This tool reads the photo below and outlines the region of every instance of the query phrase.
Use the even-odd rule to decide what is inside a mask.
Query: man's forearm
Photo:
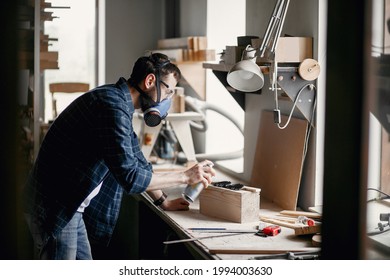
[[[183,172],[165,172],[163,173],[153,173],[151,181],[149,185],[146,190],[147,192],[151,191],[160,190],[165,188],[179,185],[184,184],[186,184],[188,179],[187,178]]]

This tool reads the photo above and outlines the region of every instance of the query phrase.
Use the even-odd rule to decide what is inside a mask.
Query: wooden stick
[[[283,210],[279,212],[281,213],[280,214],[284,215],[297,217],[300,216],[305,216],[309,218],[317,219],[321,219],[322,217],[322,215],[317,213],[312,212],[300,211]]]
[[[276,254],[292,252],[317,252],[318,248],[312,249],[314,248],[310,248],[290,249],[244,249],[236,248],[238,249],[230,248],[232,249],[218,248],[214,248],[209,249],[209,254]]]
[[[269,217],[265,216],[261,216],[260,218],[274,219],[277,220],[287,222],[294,224],[297,223],[297,219],[296,217],[280,216]]]
[[[207,236],[195,238],[184,239],[168,241],[165,241],[162,243],[167,245],[170,244],[182,243],[187,242],[196,241],[204,239],[213,238],[224,237],[237,235],[246,234],[250,234],[248,233],[254,234],[254,232],[240,232],[238,233],[234,233],[222,235],[217,235]]]

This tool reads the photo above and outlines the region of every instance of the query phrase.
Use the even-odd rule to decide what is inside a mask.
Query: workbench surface
[[[214,259],[249,259],[260,255],[264,255],[294,251],[318,250],[318,247],[313,247],[311,239],[312,235],[304,236],[296,236],[293,229],[282,227],[281,233],[275,236],[261,237],[252,233],[242,233],[232,236],[221,237],[229,233],[204,233],[191,230],[189,228],[225,228],[229,230],[251,230],[256,231],[261,221],[248,223],[237,223],[202,215],[199,210],[199,199],[190,205],[190,211],[164,211],[152,204],[149,196],[145,194],[143,199],[148,201],[148,205],[176,232],[180,239],[195,238],[218,235],[219,237],[203,239],[194,241],[186,242],[186,246],[191,246],[207,258]],[[275,205],[261,198],[260,207],[260,216],[275,216],[282,210]],[[185,186],[183,185],[165,191],[171,199],[181,196]],[[177,246],[177,244],[169,244],[165,246]]]

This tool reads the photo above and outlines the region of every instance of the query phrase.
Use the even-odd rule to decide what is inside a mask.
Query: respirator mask
[[[161,63],[155,64],[156,69],[157,67],[156,76],[157,102],[152,99],[152,98],[137,86],[134,82],[130,81],[131,85],[140,93],[140,103],[144,116],[144,120],[145,124],[151,127],[154,127],[160,124],[162,120],[166,117],[171,106],[171,96],[161,101],[161,89],[160,84],[163,83],[167,88],[168,86],[160,80],[160,69],[171,62],[168,60]]]
[[[172,100],[169,98],[165,99],[160,102],[155,102],[152,100],[154,104],[150,104],[150,102],[145,102],[144,98],[141,98],[141,108],[143,112],[144,116],[144,120],[145,124],[151,127],[154,127],[160,124],[161,122],[168,114],[169,108],[170,110]]]

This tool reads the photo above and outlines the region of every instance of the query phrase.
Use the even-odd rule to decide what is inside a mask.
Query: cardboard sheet
[[[263,111],[260,126],[251,180],[252,185],[261,188],[261,196],[276,204],[286,210],[296,210],[298,196],[303,164],[304,145],[307,127],[307,120],[292,118],[288,127],[282,130],[277,127],[273,120],[273,112]],[[286,121],[287,117],[282,116],[282,126]]]

